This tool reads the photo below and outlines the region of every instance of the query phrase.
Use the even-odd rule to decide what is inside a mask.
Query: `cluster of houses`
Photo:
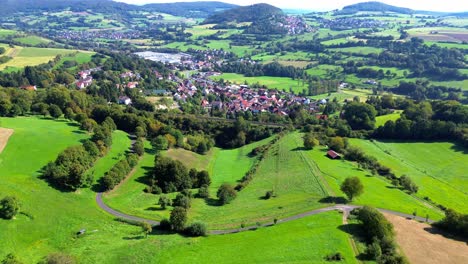
[[[311,32],[313,32],[314,29],[309,25],[307,23],[302,17],[294,16],[287,16],[285,19],[284,23],[280,23],[280,26],[287,29],[288,30],[288,34],[292,35],[296,35]]]
[[[121,31],[99,30],[94,31],[57,31],[53,37],[60,39],[71,40],[79,40],[81,41],[86,40],[103,39],[117,40],[128,39],[139,39],[142,35],[137,31]]]
[[[101,68],[97,67],[99,68],[95,68],[87,70],[80,71],[78,74],[78,80],[75,82],[77,89],[83,90],[90,86],[93,82],[93,80],[92,73],[101,70]]]
[[[214,82],[209,78],[220,74],[215,72],[208,72],[206,73],[200,73],[191,77],[190,79],[184,80],[178,84],[178,88],[174,95],[174,99],[177,101],[185,102],[199,92],[204,96],[201,102],[201,106],[207,111],[217,110],[226,112],[226,114],[230,114],[249,111],[254,114],[263,113],[268,112],[285,116],[289,114],[291,107],[295,105],[299,105],[306,106],[310,113],[317,113],[321,104],[326,104],[326,101],[313,101],[308,98],[294,95],[283,91],[263,89],[255,89],[251,88],[247,85],[225,85]]]
[[[363,18],[363,19],[347,17],[341,17],[343,18],[329,19],[325,19],[321,18],[319,22],[322,28],[329,28],[335,30],[348,30],[352,29],[371,28],[377,28],[386,26],[387,22],[377,20],[373,19],[367,19]]]

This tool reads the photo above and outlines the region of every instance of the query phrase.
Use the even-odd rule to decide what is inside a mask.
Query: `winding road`
[[[349,205],[343,204],[339,204],[332,206],[313,210],[306,212],[282,219],[278,219],[277,224],[291,221],[318,214],[331,211],[338,210],[343,211],[347,215],[354,209],[362,206]],[[130,215],[120,212],[111,208],[104,203],[102,199],[104,193],[98,193],[96,196],[96,200],[97,204],[101,209],[110,214],[116,217],[132,221],[146,222],[154,226],[160,225],[160,222]],[[260,225],[250,226],[242,228],[223,230],[211,230],[208,234],[215,235],[221,235],[237,233],[245,231],[254,230],[260,227],[266,227],[271,226],[275,224],[274,222],[268,222]],[[378,208],[379,211],[383,213],[387,213],[405,218],[409,218],[424,222],[426,221],[426,219],[418,216],[414,217],[413,215],[403,213],[385,209]],[[429,224],[435,221],[428,219]]]

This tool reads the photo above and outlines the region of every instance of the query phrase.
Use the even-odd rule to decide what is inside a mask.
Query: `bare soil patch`
[[[457,264],[468,263],[468,245],[464,242],[453,240],[445,237],[440,234],[435,234],[428,231],[432,228],[430,225],[390,214],[384,213],[385,217],[393,224],[396,232],[396,239],[399,246],[412,264],[437,264],[441,263],[450,264]]]
[[[13,134],[14,130],[12,129],[0,128],[0,152],[1,154],[4,148],[5,148],[10,137]]]

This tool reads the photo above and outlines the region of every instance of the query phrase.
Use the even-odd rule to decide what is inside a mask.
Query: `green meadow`
[[[401,116],[402,111],[396,111],[395,113],[379,116],[376,117],[376,120],[375,127],[379,127],[385,125],[386,122],[389,121],[394,121],[398,120]]]
[[[371,176],[369,172],[359,169],[356,164],[342,160],[331,160],[326,155],[327,148],[319,147],[307,153],[308,157],[314,161],[323,176],[334,191],[336,197],[342,197],[346,196],[340,191],[340,185],[345,178],[355,176],[360,178],[364,186],[364,194],[354,200],[352,204],[363,205],[369,205],[379,208],[383,208],[401,212],[411,214],[416,210],[418,214],[424,217],[428,214],[431,219],[440,219],[443,215],[443,213],[423,201],[411,196],[400,190],[394,188],[389,182],[378,176]]]
[[[5,149],[0,155],[0,176],[2,183],[0,187],[0,196],[11,195],[18,197],[22,205],[21,210],[24,214],[20,214],[13,220],[0,220],[0,257],[10,253],[15,253],[21,260],[36,263],[41,258],[52,252],[60,251],[78,256],[83,255],[91,255],[95,258],[103,257],[105,253],[99,251],[100,245],[107,245],[106,250],[117,247],[119,243],[125,243],[121,236],[134,232],[134,228],[113,221],[111,217],[101,211],[94,202],[95,193],[87,189],[73,193],[61,192],[51,187],[43,180],[39,179],[41,168],[49,162],[54,160],[59,153],[68,146],[80,144],[80,140],[87,138],[87,134],[78,130],[76,124],[69,124],[66,120],[54,121],[32,117],[30,118],[0,118],[1,126],[14,129],[14,133],[11,137]],[[116,133],[113,140],[118,143],[127,143],[122,137],[123,133]],[[107,162],[112,163],[118,162],[112,159],[105,162],[102,158],[96,165],[96,171]],[[82,229],[86,229],[89,233],[81,238],[76,238],[75,233]],[[116,237],[120,238],[114,247],[111,243]],[[120,150],[116,147],[109,154]],[[88,263],[97,263],[92,260]]]
[[[384,165],[389,167],[399,176],[404,174],[412,178],[420,188],[416,196],[421,198],[428,197],[435,202],[456,210],[466,213],[468,212],[468,206],[466,202],[468,198],[468,174],[466,170],[466,164],[468,164],[468,157],[465,150],[453,143],[445,142],[415,142],[397,141],[393,142],[371,141],[355,139],[350,139],[351,144],[358,146],[370,155],[375,157]]]

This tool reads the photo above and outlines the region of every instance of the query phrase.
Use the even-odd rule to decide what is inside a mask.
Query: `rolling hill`
[[[353,14],[359,12],[365,11],[376,12],[392,12],[406,14],[411,14],[415,13],[415,11],[411,9],[389,5],[381,2],[373,1],[369,1],[371,2],[364,2],[346,6],[340,11],[337,11],[341,14]]]
[[[221,12],[227,10],[238,7],[237,5],[230,4],[221,2],[209,1],[201,1],[199,2],[184,2],[166,3],[148,4],[141,7],[143,9],[149,11],[155,11],[170,14],[176,16],[187,17],[206,18],[212,15],[217,12]]]
[[[254,4],[256,5],[244,6],[239,7],[231,9],[226,11],[217,13],[211,16],[204,21],[203,24],[216,24],[234,22],[256,22],[269,19],[276,16],[285,16],[282,10],[278,8],[268,4]]]

